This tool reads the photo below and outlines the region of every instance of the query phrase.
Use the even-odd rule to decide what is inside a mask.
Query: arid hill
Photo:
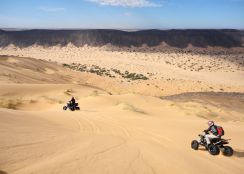
[[[141,46],[145,44],[149,46],[156,46],[164,42],[170,46],[180,48],[184,48],[190,45],[197,47],[215,46],[228,48],[235,47],[243,47],[244,39],[244,31],[236,30],[177,30],[144,30],[129,32],[125,31],[115,30],[94,29],[92,30],[32,30],[12,31],[0,30],[0,47],[4,47],[13,44],[19,47],[26,47],[35,44],[43,46],[49,46],[60,45],[64,46],[70,43],[74,44],[76,46],[82,46],[86,44],[92,46],[102,46],[110,43],[115,46],[128,46],[126,47],[135,46]]]

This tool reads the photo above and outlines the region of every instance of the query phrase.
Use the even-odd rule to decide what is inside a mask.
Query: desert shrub
[[[127,78],[133,80],[148,80],[148,78],[142,74],[130,73],[125,75],[124,74],[124,78]]]
[[[139,113],[142,114],[146,114],[146,112],[136,107],[131,104],[127,103],[122,103],[124,102],[116,104],[121,107],[122,107],[123,110],[127,110],[133,112]]]
[[[97,90],[95,90],[89,95],[92,96],[98,96],[99,94]]]
[[[19,108],[17,107],[23,103],[18,99],[3,100],[5,99],[1,100],[0,101],[0,107],[10,109],[17,110],[15,109]]]
[[[107,76],[111,78],[116,78],[116,76],[111,74],[110,71],[105,68],[102,68],[96,65],[92,65],[89,67],[86,65],[85,65],[74,63],[70,64],[63,64],[63,66],[71,69],[74,70],[82,72],[86,72],[96,74],[100,76],[104,76],[103,75]],[[142,74],[131,73],[127,71],[126,71],[123,73],[120,72],[122,71],[115,69],[111,69],[112,72],[124,78],[127,78],[131,80],[148,80],[148,78]]]

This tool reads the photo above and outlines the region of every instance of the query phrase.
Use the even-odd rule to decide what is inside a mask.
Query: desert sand
[[[86,82],[93,86],[97,86],[113,93],[124,93],[133,92],[145,95],[155,96],[172,95],[187,92],[206,92],[210,91],[221,92],[244,92],[243,88],[244,84],[244,53],[236,54],[208,55],[189,53],[167,52],[161,50],[165,48],[159,46],[151,49],[147,47],[137,48],[117,48],[109,45],[101,47],[89,47],[91,46],[77,47],[71,44],[65,47],[56,46],[52,47],[33,46],[24,48],[19,48],[11,45],[0,50],[0,55],[11,55],[23,57],[30,57],[38,59],[68,64],[77,63],[88,66],[95,65],[108,70],[113,69],[119,70],[123,72],[127,71],[131,73],[135,73],[142,74],[150,79],[146,81],[141,80],[128,83],[128,80],[119,78],[114,79],[108,78],[99,78],[99,76],[92,76],[89,72],[89,77],[86,77]],[[103,83],[105,79],[107,83]]]
[[[66,173],[99,174],[131,173],[144,174],[207,173],[211,174],[217,172],[239,174],[244,173],[244,94],[244,82],[243,55],[232,55],[223,57],[182,53],[171,53],[153,52],[147,53],[127,50],[110,50],[106,48],[86,47],[77,48],[71,45],[62,48],[58,47],[45,48],[37,46],[22,49],[12,46],[0,50],[0,55],[9,55],[0,57],[0,170],[10,174],[26,174],[30,173],[41,174],[68,174]],[[224,137],[231,139],[230,144],[235,151],[233,157],[226,157],[221,154],[217,156],[212,156],[203,148],[197,151],[192,150],[190,146],[191,141],[203,130],[207,128],[206,121],[212,119],[224,127],[226,133]],[[126,71],[143,74],[149,78],[148,80],[134,80],[126,79],[116,74],[113,78],[103,75],[99,76],[93,73],[76,71],[61,65],[65,63],[69,64],[76,63],[90,67],[94,65],[107,69],[116,69],[122,72]],[[74,112],[65,111],[61,109],[71,97],[75,96],[82,110]]]

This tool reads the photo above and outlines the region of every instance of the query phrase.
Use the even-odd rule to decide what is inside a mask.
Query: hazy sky
[[[133,29],[138,28],[156,28],[160,29],[179,28],[233,28],[244,29],[244,0],[0,0],[0,28],[11,28],[125,28]]]

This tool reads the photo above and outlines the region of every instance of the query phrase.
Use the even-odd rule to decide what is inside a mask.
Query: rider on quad
[[[73,96],[70,101],[69,101],[72,107],[73,106],[76,104],[75,98]]]
[[[65,110],[70,109],[71,111],[80,110],[79,105],[78,107],[78,103],[76,103],[76,101],[74,97],[73,96],[69,102],[68,102],[66,106],[63,106],[63,110]]]
[[[211,143],[211,139],[216,139],[221,138],[221,136],[223,133],[220,134],[218,127],[220,126],[214,125],[216,124],[212,121],[208,121],[208,123],[207,123],[209,127],[208,129],[204,130],[205,133],[209,133],[210,134],[206,134],[205,137],[207,144],[208,147]]]
[[[228,143],[229,145],[229,139],[223,139],[220,137],[224,135],[224,131],[222,127],[220,126],[215,125],[213,121],[208,121],[208,126],[210,127],[201,134],[199,134],[199,139],[197,140],[193,140],[191,143],[191,148],[198,151],[199,145],[203,146],[208,150],[211,155],[218,155],[220,151],[221,150],[225,156],[232,156],[233,154],[233,150],[230,146],[226,146]]]

